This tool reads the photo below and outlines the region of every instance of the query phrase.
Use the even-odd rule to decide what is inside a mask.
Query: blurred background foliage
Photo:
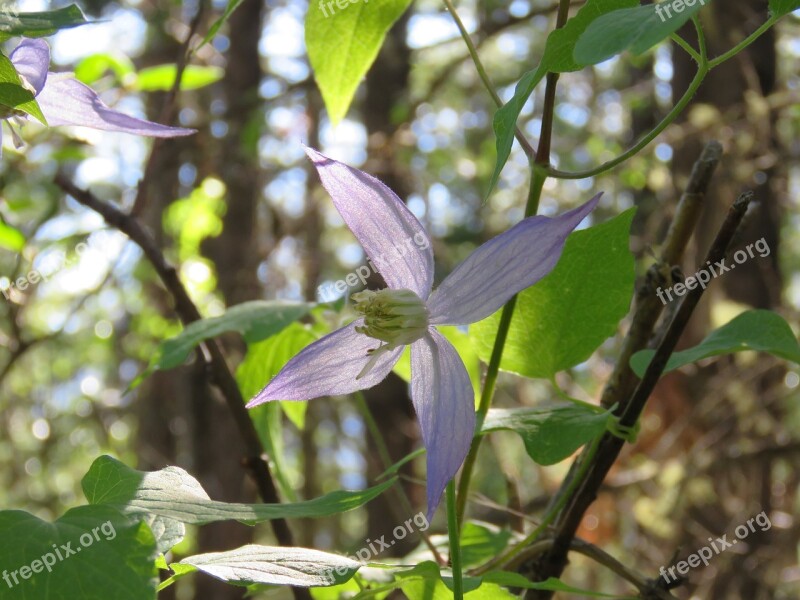
[[[303,155],[301,141],[376,175],[397,191],[434,237],[437,280],[481,243],[522,218],[529,167],[517,145],[494,193],[483,202],[495,158],[491,121],[494,108],[442,3],[418,0],[393,28],[344,122],[331,126],[310,72],[303,41],[304,1],[245,0],[217,37],[195,53],[177,102],[176,121],[199,130],[197,136],[152,144],[127,136],[26,126],[26,146],[16,151],[6,142],[0,169],[0,219],[24,235],[23,247],[8,233],[0,249],[0,287],[52,260],[66,262],[51,278],[0,300],[0,506],[23,508],[50,520],[81,500],[79,480],[99,453],[109,453],[142,470],[178,464],[196,476],[214,499],[254,502],[255,493],[238,464],[241,449],[232,420],[196,362],[153,375],[131,392],[127,389],[150,361],[160,341],[181,331],[169,299],[139,249],[58,190],[52,180],[59,169],[103,198],[135,212],[153,233],[206,317],[251,299],[320,300],[319,287],[342,278],[365,261],[362,251],[339,217]],[[692,551],[765,509],[774,527],[692,573],[690,585],[675,592],[681,598],[799,599],[800,373],[771,357],[746,353],[691,366],[663,378],[642,424],[639,442],[625,452],[579,532],[648,577]],[[742,188],[754,188],[760,205],[740,244],[766,237],[772,252],[715,281],[682,344],[690,346],[749,306],[775,309],[798,328],[800,296],[800,20],[792,15],[706,82],[684,117],[641,154],[598,179],[548,181],[540,209],[545,215],[563,211],[605,190],[595,223],[637,205],[631,245],[641,275],[662,238],[692,164],[706,140],[719,139],[726,150],[684,270],[693,273],[729,203]],[[51,37],[55,64],[106,92],[106,101],[156,120],[170,117],[168,93],[176,61],[196,14],[201,36],[225,8],[223,1],[85,1],[81,7],[100,22]],[[668,43],[641,57],[626,56],[560,78],[552,160],[562,170],[582,170],[614,157],[661,119],[694,72],[681,52]],[[383,470],[358,401],[341,399],[252,411],[272,449],[283,498],[310,498],[332,490],[364,486]],[[480,455],[469,516],[513,529],[541,512],[570,463],[542,468],[529,460],[517,435],[496,432]],[[536,65],[555,14],[550,0],[467,0],[458,7],[504,100],[522,73]],[[253,393],[296,351],[344,318],[337,306],[320,307],[301,323],[249,347],[235,334],[224,338],[226,354],[247,396]],[[360,510],[335,518],[294,523],[298,544],[340,551],[356,550],[409,517],[389,494]],[[420,444],[403,379],[394,375],[365,395],[395,461]],[[714,55],[726,50],[765,20],[766,0],[723,0],[701,13]],[[596,399],[620,345],[616,336],[585,364],[557,378],[558,385],[575,398]],[[265,529],[228,524],[208,526],[178,547],[175,552],[226,550],[268,536]],[[552,383],[502,375],[496,406],[534,405],[557,397]],[[623,593],[625,585],[594,564],[577,557],[565,580],[583,587]],[[199,576],[167,590],[163,597],[241,599],[242,591]],[[423,466],[416,460],[401,471],[415,510],[424,506]],[[543,86],[524,107],[519,127],[535,142],[540,126]],[[21,11],[58,7],[38,0],[24,0]],[[419,542],[411,538],[392,549],[401,555]],[[467,345],[462,353],[475,371],[479,368]],[[83,241],[91,248],[78,256],[75,247]]]

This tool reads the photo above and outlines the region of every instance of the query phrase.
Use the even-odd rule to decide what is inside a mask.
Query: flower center
[[[428,311],[424,302],[413,291],[405,289],[397,290],[386,289],[378,291],[367,290],[352,295],[355,311],[364,315],[364,325],[356,327],[357,332],[387,343],[390,349],[409,344],[423,337],[428,327]]]

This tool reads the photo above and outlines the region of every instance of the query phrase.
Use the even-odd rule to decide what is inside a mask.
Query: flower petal
[[[454,270],[431,295],[427,303],[430,314],[430,323],[438,325],[465,325],[484,319],[499,309],[515,294],[529,287],[547,275],[555,266],[559,259],[567,237],[591,210],[597,206],[601,193],[583,205],[555,218],[537,216],[528,218],[479,247]]]
[[[24,39],[9,56],[9,57],[18,73],[34,88],[34,95],[39,94],[45,85],[47,79],[50,60],[50,52],[48,44],[42,39]]]
[[[310,148],[306,148],[306,152],[316,167],[324,187],[330,194],[337,209],[347,225],[362,245],[367,255],[391,289],[411,289],[425,301],[430,293],[433,279],[433,256],[430,239],[421,224],[394,192],[374,177],[329,158]]]
[[[363,324],[363,318],[358,320],[312,343],[291,359],[266,387],[247,404],[247,409],[272,400],[306,400],[324,396],[347,394],[372,387],[384,379],[402,354],[403,346],[387,352],[379,358],[369,372],[359,379],[355,379],[371,358],[366,351],[377,348],[381,342],[355,331],[355,327]]]
[[[95,92],[68,73],[59,74],[49,73],[46,85],[36,98],[50,126],[67,125],[84,126],[100,130],[120,132],[149,137],[172,137],[189,135],[196,132],[191,129],[167,126],[136,118],[112,109],[105,105]]]
[[[446,486],[461,466],[467,454],[473,437],[475,426],[474,393],[465,367],[455,348],[437,331],[431,327],[430,333],[411,345],[411,386],[412,398],[427,453],[427,481],[428,519],[433,516]]]

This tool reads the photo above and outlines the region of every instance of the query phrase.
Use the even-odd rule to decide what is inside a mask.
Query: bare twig
[[[558,521],[553,546],[537,560],[534,566],[536,581],[559,576],[567,564],[567,553],[585,512],[594,501],[605,477],[617,458],[626,441],[607,432],[603,437],[584,481],[566,506]],[[659,343],[647,369],[629,400],[620,406],[616,413],[621,427],[633,427],[637,422],[648,400],[704,291],[702,287],[696,287],[687,294]],[[705,260],[714,263],[723,260],[752,199],[752,193],[748,192],[741,195],[733,204],[713,243]],[[532,591],[526,596],[531,599],[542,600],[551,598],[551,592]]]
[[[79,188],[63,174],[58,174],[54,182],[81,204],[100,214],[108,224],[125,234],[140,247],[174,300],[176,312],[185,326],[202,318],[200,313],[180,280],[174,267],[169,264],[153,238],[137,219],[100,200],[90,192]],[[266,503],[280,503],[279,496],[267,462],[263,458],[263,450],[256,430],[245,407],[245,401],[218,345],[214,339],[203,342],[205,353],[209,360],[209,369],[214,383],[226,401],[244,442],[247,455],[243,460],[257,486],[260,495]],[[293,546],[293,537],[285,519],[270,521],[279,543],[284,546]]]

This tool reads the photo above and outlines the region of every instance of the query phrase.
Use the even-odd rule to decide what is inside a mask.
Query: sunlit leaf
[[[305,37],[308,56],[331,121],[336,124],[345,116],[359,84],[376,58],[386,34],[392,25],[405,11],[411,0],[349,0],[327,1],[309,3],[305,24]]]
[[[350,578],[361,567],[360,563],[344,556],[306,548],[284,547],[273,547],[251,544],[231,551],[210,553],[187,557],[179,563],[184,566],[188,565],[223,581],[236,585],[266,584],[275,585],[287,585],[304,587],[336,585]]]
[[[135,80],[129,87],[134,90],[148,92],[157,91],[170,91],[174,85],[177,69],[176,64],[165,64],[146,68],[139,71]],[[223,69],[215,66],[208,66],[188,65],[181,76],[180,90],[195,90],[219,81],[224,75]]]
[[[558,263],[551,273],[535,285],[520,293],[509,331],[500,367],[527,377],[552,378],[554,374],[584,362],[609,337],[616,333],[619,322],[628,312],[634,288],[634,260],[629,248],[629,231],[635,209],[630,209],[609,221],[571,234]],[[490,358],[499,323],[501,310],[490,317],[471,326],[469,332],[478,355],[487,363]]]
[[[110,506],[126,514],[153,514],[189,524],[203,524],[219,521],[234,520],[249,524],[281,518],[313,518],[329,516],[357,508],[377,497],[395,483],[394,479],[362,491],[336,491],[314,499],[294,503],[274,504],[251,504],[229,503],[211,500],[198,481],[181,468],[172,466],[155,472],[137,471],[108,456],[102,456],[96,460],[82,481],[82,487],[88,501],[93,504]]]
[[[17,229],[0,221],[0,247],[4,248],[13,252],[20,252],[25,245],[26,239],[23,233]]]

